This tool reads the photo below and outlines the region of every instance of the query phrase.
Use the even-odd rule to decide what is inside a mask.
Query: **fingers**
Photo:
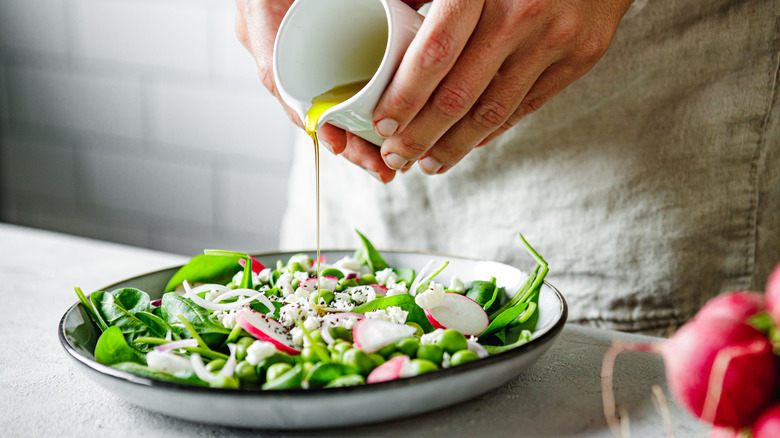
[[[398,69],[374,111],[373,120],[376,131],[385,137],[391,137],[395,132],[403,130],[425,104],[441,80],[453,66],[479,19],[484,0],[443,0],[433,3],[430,12],[407,51]]]
[[[371,175],[378,180],[384,183],[390,182],[395,176],[396,171],[387,167],[383,161],[378,147],[349,132],[346,132],[346,146],[341,155],[355,164],[365,169]]]

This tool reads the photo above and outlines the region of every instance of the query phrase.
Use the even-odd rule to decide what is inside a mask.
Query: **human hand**
[[[503,133],[527,115],[537,110],[548,100],[589,70],[604,54],[622,17],[632,0],[436,0],[374,112],[373,118],[375,129],[386,138],[380,151],[368,149],[361,143],[347,139],[352,161],[368,160],[364,155],[380,155],[389,168],[406,170],[418,159],[422,170],[429,174],[443,173],[452,167],[474,148],[483,145]]]

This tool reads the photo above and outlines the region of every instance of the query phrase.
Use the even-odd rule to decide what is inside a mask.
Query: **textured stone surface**
[[[4,354],[0,355],[0,427],[3,437],[127,437],[158,436],[175,437],[310,436],[415,436],[438,437],[477,436],[518,437],[561,436],[610,437],[602,412],[599,374],[602,354],[613,339],[651,341],[655,339],[602,330],[568,326],[551,350],[530,369],[503,387],[476,399],[438,411],[389,423],[341,430],[299,431],[261,431],[221,427],[178,420],[128,404],[89,380],[67,356],[58,341],[57,326],[62,315],[76,300],[72,287],[79,286],[90,291],[131,276],[176,265],[186,261],[184,257],[4,224],[0,224],[0,291],[5,311],[0,321],[0,342]],[[617,401],[627,409],[633,437],[664,436],[662,418],[652,406],[652,385],[664,386],[662,361],[658,357],[645,353],[627,353],[618,360],[615,380]],[[676,437],[703,436],[707,428],[671,404],[671,416]]]

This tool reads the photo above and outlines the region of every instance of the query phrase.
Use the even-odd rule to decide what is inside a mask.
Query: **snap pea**
[[[206,364],[205,368],[208,372],[215,373],[222,369],[226,362],[226,360],[222,359],[214,359]]]
[[[298,364],[279,375],[274,375],[275,379],[268,379],[268,381],[262,385],[262,389],[266,390],[271,389],[290,389],[301,388],[303,380],[304,368],[302,364]],[[269,375],[273,367],[282,364],[274,364],[269,370]]]
[[[451,357],[450,362],[450,366],[456,366],[478,359],[477,354],[469,350],[465,349],[464,350],[460,350],[454,353]]]
[[[259,377],[254,366],[244,360],[237,363],[235,370],[234,376],[238,378],[241,384],[250,385],[256,384],[259,380]]]
[[[220,388],[231,388],[236,389],[240,387],[238,380],[237,378],[218,375],[209,383],[209,387]]]
[[[321,271],[321,276],[329,276],[334,277],[340,280],[340,279],[344,278],[344,274],[341,270],[334,268],[327,268]]]
[[[355,374],[356,372],[353,368],[337,363],[324,363],[320,362],[311,367],[306,376],[305,380],[309,383],[309,387],[314,388],[324,387],[331,382],[342,376],[350,374]]]
[[[266,373],[266,381],[270,382],[275,380],[285,373],[293,368],[293,365],[283,362],[279,362],[269,366]]]
[[[304,347],[301,352],[301,356],[304,361],[314,363],[322,361],[327,361],[327,359],[330,355],[326,347],[320,344],[315,343],[307,347]]]
[[[412,376],[414,376],[438,370],[437,364],[429,360],[416,358],[410,361],[409,367],[409,371]]]
[[[271,366],[277,363],[287,363],[292,367],[295,363],[295,359],[291,356],[281,353],[277,353],[262,360],[257,364],[256,369],[257,374],[261,377],[265,377],[270,366]]]
[[[358,370],[360,374],[368,375],[373,368],[374,367],[373,362],[367,353],[357,348],[351,348],[344,352],[342,358],[342,364]]]

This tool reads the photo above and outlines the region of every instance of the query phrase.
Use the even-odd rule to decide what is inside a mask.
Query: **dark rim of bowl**
[[[119,380],[138,385],[183,391],[202,392],[228,394],[232,396],[304,397],[308,395],[340,395],[346,393],[358,393],[364,391],[388,390],[411,385],[415,385],[457,374],[461,374],[496,363],[511,359],[524,353],[542,347],[558,335],[565,325],[568,314],[568,306],[562,294],[553,286],[545,281],[544,284],[554,292],[561,306],[559,318],[546,332],[526,343],[512,349],[454,367],[442,369],[433,372],[395,380],[362,385],[328,388],[265,390],[258,388],[241,388],[237,389],[205,387],[174,382],[163,381],[137,375],[110,367],[84,356],[73,347],[65,335],[65,320],[82,304],[77,302],[70,307],[62,317],[58,326],[58,335],[61,345],[73,359],[90,369]],[[379,253],[434,255],[469,261],[483,261],[481,260],[434,252],[389,250],[380,250]],[[180,268],[181,265],[154,271],[125,279],[107,286],[99,290],[110,290],[120,283],[126,283],[141,278]],[[314,251],[291,251],[287,252],[271,252],[250,254],[255,257],[294,255]],[[335,250],[322,250],[321,252],[350,252],[355,250]],[[95,324],[90,319],[84,323]]]

